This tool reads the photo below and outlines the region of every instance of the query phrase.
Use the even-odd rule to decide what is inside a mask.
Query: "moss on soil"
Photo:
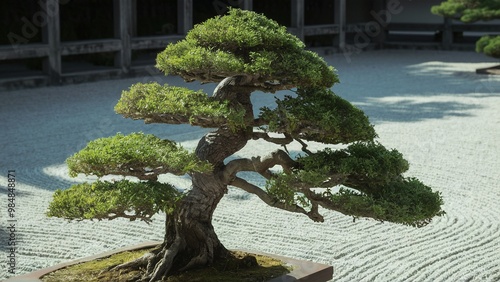
[[[250,282],[257,281],[267,281],[273,278],[289,273],[291,269],[281,261],[268,257],[260,255],[249,254],[237,251],[232,253],[233,257],[227,260],[220,261],[211,266],[204,268],[176,274],[164,280],[168,282],[200,281],[207,282],[223,282],[246,281]],[[120,253],[104,258],[74,265],[50,273],[40,278],[44,282],[65,282],[69,281],[82,282],[124,282],[139,278],[143,270],[133,270],[107,271],[111,267],[129,261],[133,260],[140,257],[151,249],[140,249],[142,250],[129,251]]]

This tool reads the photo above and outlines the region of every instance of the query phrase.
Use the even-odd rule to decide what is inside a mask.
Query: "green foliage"
[[[209,19],[203,23],[195,26],[193,30],[189,32],[186,38],[197,42],[201,46],[236,53],[251,50],[262,50],[266,49],[273,50],[282,48],[285,49],[302,49],[306,46],[298,38],[288,33],[286,27],[280,25],[275,21],[268,19],[263,15],[248,11],[236,9],[231,9],[228,15],[224,16],[219,16]]]
[[[496,19],[500,19],[500,0],[448,0],[438,5],[431,8],[432,13],[446,17],[454,18],[467,23],[479,21],[487,21]],[[489,56],[496,58],[500,58],[500,36],[484,36],[476,42],[476,52],[481,52]]]
[[[456,18],[466,23],[482,20],[486,21],[500,18],[500,0],[447,0],[438,5],[431,8],[432,13],[446,17]]]
[[[322,187],[322,183],[327,182],[331,177],[335,177],[339,179],[338,184],[343,184],[372,195],[379,195],[384,192],[382,188],[389,183],[393,181],[401,178],[401,174],[405,172],[409,167],[408,163],[397,150],[388,150],[379,143],[371,142],[357,142],[349,146],[345,149],[334,151],[329,148],[297,159],[301,169],[296,170],[291,174],[280,174],[274,179],[267,184],[270,186],[280,186],[276,188],[272,188],[278,190],[308,187]]]
[[[322,152],[325,154],[329,154],[329,158],[336,159],[335,162],[338,166],[338,173],[346,175],[349,175],[345,183],[350,186],[368,193],[373,194],[378,193],[377,188],[384,185],[398,178],[403,173],[408,170],[409,166],[408,162],[404,159],[401,153],[394,149],[389,151],[379,143],[372,142],[368,143],[357,143],[350,145],[347,149],[336,152]]]
[[[482,36],[476,43],[476,52],[481,52],[489,56],[496,58],[500,58],[500,36]]]
[[[312,86],[331,87],[338,79],[333,69],[326,64],[324,60],[314,53],[304,50],[304,44],[296,37],[288,33],[285,28],[274,21],[254,12],[235,9],[231,9],[227,15],[219,16],[197,25],[187,34],[186,39],[168,46],[157,58],[157,67],[167,74],[180,75],[188,80],[215,81],[220,81],[226,77],[240,75],[250,75],[254,77],[256,83],[279,80],[282,84],[294,86]]]
[[[297,204],[303,206],[308,204],[299,198],[303,191],[316,187],[327,188],[326,192],[322,194],[315,194],[312,199],[323,203],[325,207],[356,217],[368,217],[383,221],[387,221],[416,226],[422,226],[430,222],[431,218],[437,215],[441,215],[442,198],[438,192],[433,192],[430,188],[414,178],[408,179],[402,176],[409,166],[407,161],[403,159],[402,154],[395,150],[388,150],[380,144],[373,142],[360,142],[349,145],[346,149],[336,150],[327,149],[298,159],[301,168],[294,170],[292,174],[280,173],[266,183],[266,191],[277,201],[290,205]],[[338,193],[331,193],[330,187],[341,184],[356,190],[342,188]]]
[[[102,138],[89,142],[87,146],[79,152],[67,159],[70,175],[74,177],[79,173],[90,174],[96,175],[100,177],[108,174],[133,175],[133,171],[142,172],[146,172],[159,168],[162,173],[168,172],[176,174],[182,174],[195,171],[204,172],[210,171],[211,167],[208,163],[200,161],[194,154],[189,152],[173,142],[168,140],[163,140],[153,135],[140,133],[134,133],[126,136],[119,133],[112,137]]]
[[[376,133],[369,121],[367,116],[360,110],[347,101],[336,95],[328,89],[299,89],[296,98],[288,96],[281,100],[276,101],[277,107],[272,110],[266,107],[262,108],[260,117],[267,122],[269,131],[285,133],[308,140],[334,144],[342,143],[346,144],[356,141],[369,141],[376,137]]]
[[[428,224],[434,216],[440,216],[445,213],[440,209],[443,202],[440,192],[433,192],[430,187],[413,178],[392,181],[383,187],[383,191],[378,195],[369,195],[355,191],[343,188],[337,193],[331,193],[328,191],[323,195],[323,199],[330,201],[330,206],[334,207],[339,211],[347,215],[351,215],[355,217],[369,217],[377,220],[403,224],[418,227]]]
[[[180,199],[181,195],[172,185],[155,182],[133,182],[126,180],[114,182],[107,182],[99,181],[92,183],[87,183],[77,184],[65,190],[58,190],[54,193],[52,202],[50,203],[47,214],[49,216],[70,219],[112,219],[116,217],[124,217],[133,220],[137,218],[147,221],[155,214],[161,211],[171,213],[175,207],[175,203]]]
[[[147,122],[178,123],[189,122],[194,125],[198,125],[206,127],[218,127],[227,123],[232,128],[240,128],[245,126],[244,119],[245,112],[244,109],[239,110],[231,109],[228,105],[229,101],[219,101],[209,97],[201,91],[194,91],[186,88],[166,85],[161,85],[156,82],[146,84],[140,83],[135,84],[127,91],[123,91],[120,99],[115,108],[116,112],[128,118],[139,119],[143,119]]]

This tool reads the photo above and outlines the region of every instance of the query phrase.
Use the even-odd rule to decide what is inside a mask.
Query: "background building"
[[[367,49],[386,48],[430,48],[448,50],[474,50],[474,42],[483,34],[500,32],[500,22],[464,24],[431,14],[430,7],[439,4],[441,0],[416,1],[406,0],[179,0],[1,0],[0,8],[0,88],[13,88],[70,83],[156,73],[153,66],[155,55],[169,43],[182,39],[186,33],[195,24],[217,15],[225,13],[230,5],[262,13],[288,27],[290,31],[305,41],[308,47],[319,52],[360,52]]]

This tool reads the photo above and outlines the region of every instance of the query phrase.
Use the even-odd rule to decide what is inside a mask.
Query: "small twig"
[[[307,149],[308,145],[300,139],[299,138],[295,138],[295,140],[299,142],[302,146],[301,150],[307,154],[310,155],[314,154],[313,153]]]

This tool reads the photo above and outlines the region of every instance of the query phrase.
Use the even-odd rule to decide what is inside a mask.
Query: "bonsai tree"
[[[443,214],[441,195],[416,179],[402,176],[409,164],[398,151],[387,149],[374,140],[376,134],[366,115],[347,101],[337,96],[329,88],[339,80],[333,68],[315,53],[305,50],[302,42],[274,21],[254,12],[231,9],[227,15],[216,17],[194,27],[183,40],[169,45],[157,56],[157,67],[167,74],[180,76],[188,82],[218,83],[212,95],[197,91],[156,83],[136,84],[122,94],[114,110],[127,118],[143,120],[147,123],[186,124],[215,129],[200,140],[194,152],[189,152],[176,143],[143,133],[134,133],[95,140],[67,160],[70,174],[135,176],[137,180],[102,181],[75,185],[68,189],[56,191],[47,215],[73,219],[113,219],[119,217],[149,221],[154,214],[161,212],[166,214],[164,242],[142,258],[115,268],[142,267],[146,269],[141,281],[158,281],[174,272],[206,266],[231,254],[219,240],[212,225],[213,212],[230,185],[255,195],[271,207],[302,214],[317,222],[323,222],[322,207],[355,217],[363,217],[421,227],[429,223],[434,216]],[[239,158],[232,156],[251,140],[261,140],[283,146],[267,155],[248,158]],[[256,115],[250,97],[255,90],[272,94],[279,90],[292,90],[284,99],[276,99],[276,108],[263,107]],[[158,181],[158,176],[167,173],[191,176],[193,186],[185,191]],[[265,187],[259,187],[240,177],[239,172],[251,172],[267,181]],[[312,151],[307,147],[310,140],[327,144],[346,144],[342,149],[330,147],[319,151]],[[289,152],[286,146],[294,141],[301,146],[301,152]]]
[[[466,23],[470,23],[478,21],[487,21],[496,19],[500,19],[500,0],[448,0],[438,5],[431,8],[432,13],[443,16],[459,20]],[[500,36],[482,36],[476,43],[476,51],[481,52],[489,56],[496,58],[500,58]]]

